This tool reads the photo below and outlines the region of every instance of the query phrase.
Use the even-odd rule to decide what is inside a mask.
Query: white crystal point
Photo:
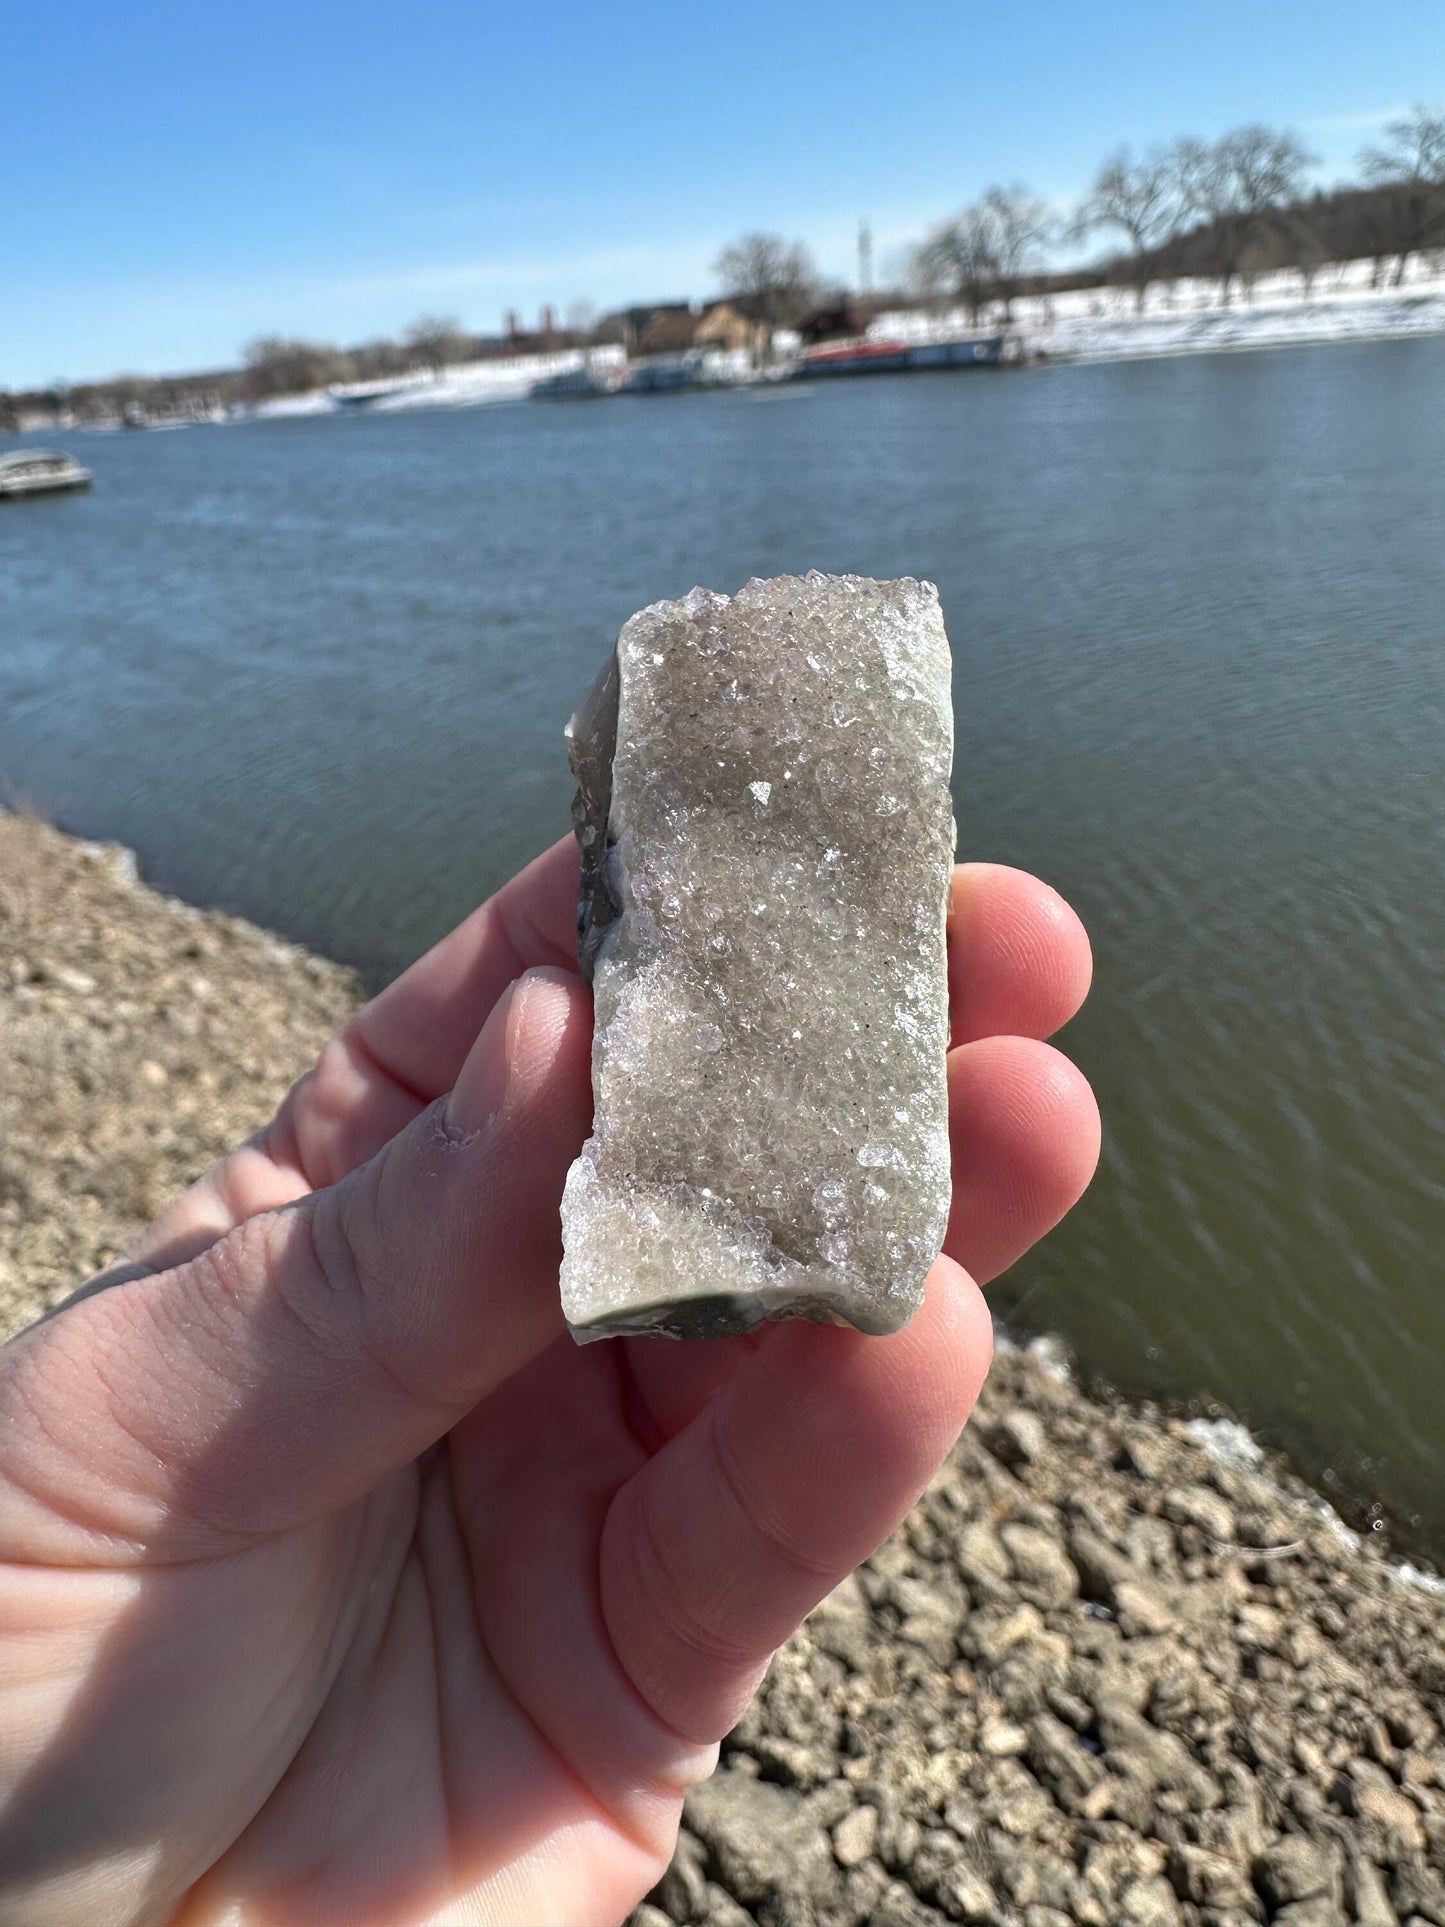
[[[631,617],[599,682],[567,729],[579,791],[574,815],[584,858],[579,953],[595,984],[594,1133],[570,1171],[563,1200],[562,1307],[578,1341],[636,1332],[713,1338],[788,1315],[847,1323],[872,1334],[898,1330],[921,1302],[925,1274],[941,1246],[951,1196],[946,1084],[948,1026],[945,921],[953,849],[951,661],[936,590],[930,583],[813,575],[751,582],[732,599],[700,589]]]

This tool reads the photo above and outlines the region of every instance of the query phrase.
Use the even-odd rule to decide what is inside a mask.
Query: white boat
[[[601,366],[583,365],[549,375],[534,382],[528,392],[533,399],[582,399],[607,397],[620,392],[624,371],[614,365]]]
[[[0,456],[0,499],[82,489],[90,486],[93,478],[91,472],[63,453],[26,448]]]
[[[368,408],[384,400],[427,385],[424,379],[413,376],[396,379],[383,379],[343,386],[332,385],[327,391],[331,400],[339,409],[354,410]]]

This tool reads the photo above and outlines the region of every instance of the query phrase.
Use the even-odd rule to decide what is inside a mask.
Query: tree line
[[[1076,207],[1062,214],[1022,185],[996,185],[935,227],[904,254],[898,287],[872,299],[872,308],[901,303],[961,306],[977,321],[989,307],[1009,318],[1014,300],[1025,293],[1105,285],[1130,287],[1141,310],[1154,284],[1187,276],[1215,280],[1224,304],[1259,275],[1286,267],[1299,271],[1304,289],[1328,262],[1366,258],[1375,262],[1375,285],[1400,285],[1414,256],[1445,247],[1445,110],[1420,104],[1393,120],[1358,155],[1359,179],[1327,190],[1307,188],[1314,160],[1296,134],[1257,124],[1241,125],[1213,141],[1184,138],[1140,152],[1123,147],[1105,159]],[[241,368],[159,381],[126,378],[64,390],[0,398],[0,426],[15,422],[26,406],[69,406],[83,415],[239,402],[432,371],[492,354],[574,346],[623,338],[586,303],[577,303],[557,327],[548,309],[536,332],[477,337],[451,317],[422,316],[400,335],[349,347],[263,335],[245,347]],[[810,325],[815,335],[856,330],[869,304],[821,277],[803,242],[756,232],[739,238],[719,253],[713,272],[723,295],[768,331]],[[1100,240],[1111,244],[1093,267],[1044,273],[1049,255]]]
[[[1106,158],[1077,207],[1061,215],[1023,185],[995,186],[931,230],[905,257],[902,296],[963,306],[975,320],[993,304],[1008,318],[1015,297],[1038,288],[1125,283],[1142,309],[1152,284],[1189,275],[1216,280],[1223,304],[1260,274],[1288,266],[1300,270],[1306,288],[1327,261],[1372,258],[1376,284],[1400,284],[1414,255],[1445,245],[1445,112],[1419,104],[1385,126],[1379,141],[1360,151],[1360,181],[1325,191],[1306,191],[1314,160],[1294,133],[1250,123],[1211,141],[1185,137],[1138,154],[1125,147]],[[754,234],[726,249],[715,264],[720,283],[772,301],[779,325],[797,325],[828,293],[802,245]],[[1094,272],[1040,273],[1048,253],[1063,246],[1080,246],[1098,236],[1116,243]]]
[[[589,304],[576,304],[562,326],[551,325],[525,334],[516,331],[505,337],[473,335],[456,318],[426,314],[394,338],[382,337],[349,348],[278,336],[260,336],[244,347],[238,399],[255,400],[283,394],[307,392],[325,387],[431,373],[508,349],[514,352],[559,349],[588,341],[596,319]]]

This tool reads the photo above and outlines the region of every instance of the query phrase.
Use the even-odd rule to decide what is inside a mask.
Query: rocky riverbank
[[[692,1793],[674,1866],[635,1918],[636,1927],[933,1927],[944,1921],[1027,1927],[1445,1926],[1445,1599],[1348,1535],[1312,1495],[1275,1479],[1243,1436],[1085,1397],[1044,1347],[1002,1352],[974,1425],[904,1527],[785,1647],[709,1783]],[[166,901],[137,881],[128,856],[0,813],[0,1330],[12,1330],[113,1256],[166,1198],[261,1121],[358,994],[350,974],[242,923]]]

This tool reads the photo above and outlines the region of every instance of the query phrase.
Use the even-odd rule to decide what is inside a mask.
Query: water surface
[[[72,441],[98,478],[94,495],[0,510],[0,778],[74,829],[128,841],[164,888],[280,927],[383,978],[416,953],[566,823],[570,792],[559,727],[628,613],[655,598],[807,567],[936,579],[957,653],[957,808],[962,852],[1033,867],[1073,898],[1097,944],[1097,991],[1064,1042],[1096,1082],[1107,1124],[1104,1168],[1085,1206],[996,1292],[1020,1323],[1064,1331],[1086,1365],[1132,1391],[1226,1403],[1285,1446],[1349,1510],[1383,1502],[1405,1541],[1445,1553],[1445,1402],[1442,790],[1445,732],[1445,341],[1425,341],[1155,363],[893,378],[798,391],[297,421]]]

